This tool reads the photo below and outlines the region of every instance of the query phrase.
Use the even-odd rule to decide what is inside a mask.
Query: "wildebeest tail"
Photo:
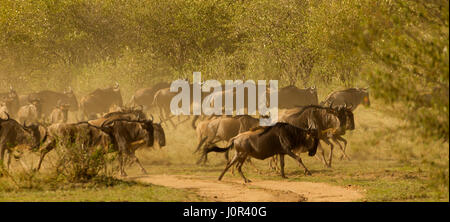
[[[222,148],[215,146],[208,148],[207,147],[204,151],[204,155],[206,155],[211,152],[217,152],[222,153],[226,152],[234,146],[234,141],[232,141],[232,142],[228,147]]]

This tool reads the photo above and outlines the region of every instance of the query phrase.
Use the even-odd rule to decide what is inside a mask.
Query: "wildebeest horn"
[[[114,87],[115,88],[119,88],[119,84],[116,80]]]
[[[152,120],[152,123],[154,118],[152,114],[151,116],[151,122]]]
[[[157,124],[161,124],[162,123],[162,119],[163,118],[159,117],[160,118],[160,122]]]
[[[329,104],[329,108],[333,108],[333,105],[334,101],[331,101],[330,106]]]

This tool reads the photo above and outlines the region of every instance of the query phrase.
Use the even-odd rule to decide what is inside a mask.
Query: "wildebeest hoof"
[[[243,182],[248,183],[253,182],[251,180],[247,179]]]
[[[305,175],[312,175],[310,171],[305,171]]]

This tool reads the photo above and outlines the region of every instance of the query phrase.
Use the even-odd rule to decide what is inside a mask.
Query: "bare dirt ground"
[[[301,182],[278,181],[264,180],[256,180],[245,185],[242,181],[223,178],[223,181],[217,181],[218,178],[181,175],[146,175],[137,177],[131,177],[127,178],[141,182],[181,189],[189,189],[193,190],[209,201],[226,202],[319,202],[348,202],[360,200],[364,195],[359,191],[349,188],[335,186],[323,183]]]

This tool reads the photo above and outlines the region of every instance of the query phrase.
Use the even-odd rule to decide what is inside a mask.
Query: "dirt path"
[[[278,181],[262,180],[255,180],[249,184],[245,184],[238,180],[225,179],[222,181],[217,181],[217,179],[212,177],[204,177],[180,175],[146,175],[148,176],[132,177],[130,179],[146,183],[181,189],[194,189],[199,195],[204,197],[211,201],[238,202],[301,202],[305,201],[312,202],[343,202],[356,201],[363,198],[363,194],[355,190],[337,186],[330,185],[323,183],[301,182]]]

